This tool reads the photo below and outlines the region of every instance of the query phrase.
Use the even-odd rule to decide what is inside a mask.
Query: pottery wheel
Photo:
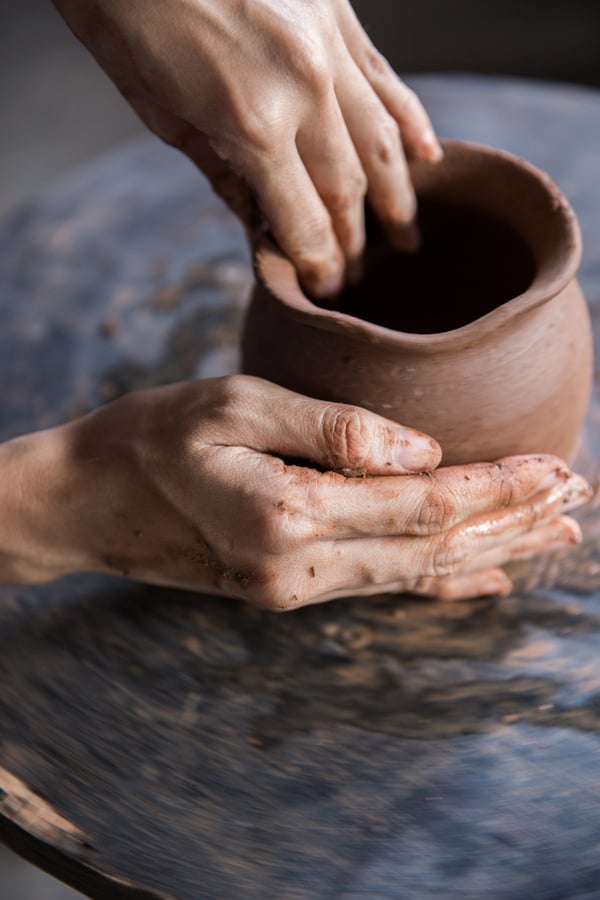
[[[183,900],[238,898],[477,898],[545,900],[600,898],[600,801],[600,514],[590,512],[584,520],[585,544],[565,560],[525,568],[519,591],[507,599],[444,605],[398,597],[342,601],[279,617],[221,599],[141,586],[109,577],[81,576],[36,588],[5,588],[0,591],[0,837],[22,854],[92,897],[177,898]],[[239,324],[252,279],[241,231],[184,158],[149,138],[133,143],[56,184],[0,226],[2,438],[64,421],[126,391],[235,370]],[[527,157],[556,178],[579,214],[586,245],[580,279],[596,321],[600,315],[600,92],[508,80],[455,78],[414,80],[441,134],[493,143]],[[593,474],[600,405],[594,397],[582,466]]]

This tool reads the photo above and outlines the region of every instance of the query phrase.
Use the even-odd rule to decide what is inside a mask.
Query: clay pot
[[[365,277],[335,300],[336,309],[323,308],[301,290],[292,264],[266,238],[257,249],[255,260],[257,284],[248,312],[242,342],[243,370],[310,396],[359,405],[434,436],[443,448],[445,465],[496,459],[509,454],[549,452],[572,461],[587,407],[592,373],[591,329],[586,304],[575,278],[582,250],[579,230],[572,208],[547,175],[520,159],[495,149],[457,141],[445,141],[445,160],[437,166],[415,161],[410,167],[418,198],[424,247],[412,257],[390,250],[374,222],[370,223]]]

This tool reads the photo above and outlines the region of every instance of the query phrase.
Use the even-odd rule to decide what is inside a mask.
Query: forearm
[[[70,569],[69,561],[63,547],[63,508],[68,498],[69,482],[65,429],[58,428],[19,437],[0,445],[0,583],[35,583],[49,580],[67,573]]]

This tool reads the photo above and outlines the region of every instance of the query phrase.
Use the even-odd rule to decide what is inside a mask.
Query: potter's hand
[[[341,596],[407,590],[418,593],[449,598],[504,592],[511,584],[499,567],[512,559],[567,547],[578,541],[578,525],[562,514],[588,499],[589,486],[554,457],[513,457],[501,462],[435,470],[440,450],[431,439],[363,410],[309,399],[255,378],[236,377],[176,385],[129,395],[69,425],[12,441],[0,447],[4,498],[1,566],[4,580],[44,580],[70,572],[88,570],[114,572],[148,582],[236,596],[278,611]],[[291,457],[311,460],[329,471],[285,463]],[[351,477],[350,473],[368,473],[372,478]]]
[[[134,0],[54,0],[56,6],[152,131],[187,154],[250,228],[257,203],[282,249],[292,259],[307,289],[321,296],[334,294],[342,284],[345,264],[350,266],[361,254],[364,241],[363,202],[365,191],[392,241],[400,249],[415,249],[415,202],[402,146],[415,156],[434,161],[442,155],[423,106],[374,48],[346,0]]]

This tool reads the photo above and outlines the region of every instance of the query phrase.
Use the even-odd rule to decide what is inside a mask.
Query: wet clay
[[[409,254],[394,251],[386,242],[372,215],[368,219],[368,248],[365,260],[365,273],[357,283],[347,286],[333,306],[341,312],[398,331],[426,334],[449,331],[474,321],[527,290],[534,278],[535,262],[532,252],[523,239],[504,222],[478,209],[425,199],[419,205],[419,224],[422,236],[420,252]]]

